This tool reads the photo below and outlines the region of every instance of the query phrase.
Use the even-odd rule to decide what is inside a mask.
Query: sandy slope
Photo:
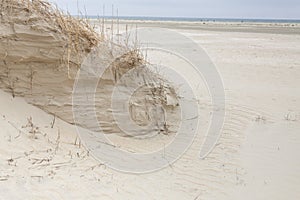
[[[300,106],[299,102],[300,66],[298,56],[300,52],[300,35],[273,34],[267,33],[229,32],[223,32],[204,30],[197,30],[197,26],[193,30],[179,30],[184,34],[192,38],[204,48],[218,68],[221,74],[225,85],[227,106],[225,123],[221,138],[216,148],[205,160],[198,160],[199,147],[202,143],[205,130],[209,124],[208,119],[201,119],[200,124],[201,129],[198,136],[191,147],[181,159],[171,166],[155,173],[140,175],[125,174],[110,170],[90,156],[78,141],[74,127],[57,119],[52,129],[53,117],[17,98],[12,98],[10,94],[0,91],[0,130],[0,199],[135,199],[259,199],[287,199],[296,200],[300,198],[298,189],[300,185],[300,165],[299,161],[300,143]],[[200,107],[209,116],[209,102],[203,97]],[[125,146],[128,142],[115,137],[114,139],[123,141]],[[27,120],[32,117],[33,127]]]

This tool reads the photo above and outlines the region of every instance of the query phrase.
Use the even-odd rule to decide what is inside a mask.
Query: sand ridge
[[[56,94],[52,97],[40,95],[43,90],[33,93],[35,100],[28,104],[26,95],[19,95],[25,91],[31,96],[30,79],[23,75],[25,69],[30,75],[30,67],[24,68],[26,59],[22,61],[19,69],[13,58],[21,59],[18,49],[11,49],[7,55],[3,49],[16,46],[8,45],[5,37],[1,37],[1,57],[6,61],[0,64],[1,88],[7,92],[0,91],[0,199],[152,199],[276,199],[286,199],[296,200],[300,199],[298,189],[300,185],[299,156],[300,130],[299,79],[300,75],[299,66],[300,38],[293,28],[279,27],[275,29],[264,28],[272,31],[261,31],[265,24],[251,25],[251,31],[246,27],[234,28],[222,23],[217,25],[211,24],[211,28],[202,28],[191,24],[187,27],[174,23],[171,28],[189,37],[203,47],[217,67],[223,79],[226,93],[226,117],[220,140],[212,153],[204,160],[198,160],[199,148],[205,138],[205,131],[209,125],[209,118],[212,107],[207,93],[203,92],[199,99],[199,108],[205,117],[200,119],[200,131],[191,147],[181,159],[166,168],[154,173],[139,175],[121,173],[106,167],[104,163],[94,158],[84,146],[77,136],[75,127],[32,105],[50,99],[61,93],[62,103],[56,99],[55,106],[49,107],[59,113],[61,107],[69,108],[70,99],[66,98],[69,94],[60,91],[68,91],[72,84],[68,82],[68,67],[57,68],[31,63],[37,69],[43,68],[33,80],[35,84],[47,80],[47,92]],[[149,148],[155,143],[159,143],[167,136],[163,134],[147,143],[143,143],[114,134],[108,135],[116,144],[130,149]],[[59,46],[54,42],[50,44],[39,35],[36,45],[52,46],[60,50],[63,39],[57,38]],[[28,31],[25,27],[16,25],[16,30],[25,41]],[[1,34],[15,34],[10,26],[1,23]],[[22,83],[15,82],[15,99],[12,94],[13,75],[18,76]],[[107,80],[112,83],[118,75],[107,70]],[[36,56],[35,47],[30,47],[23,55]],[[51,52],[50,57],[34,59],[39,62],[59,56]],[[131,103],[140,108],[140,100],[133,98]],[[148,119],[147,115],[139,115],[136,122],[143,124],[139,119]],[[23,47],[22,41],[11,40],[12,44]],[[77,69],[76,65],[71,64],[69,76],[74,76],[72,69]],[[38,85],[34,85],[33,91],[43,88]],[[108,125],[108,132],[115,132]],[[163,21],[154,25],[160,27]],[[31,40],[24,44],[34,44]],[[8,66],[16,66],[9,71]],[[34,32],[30,31],[31,39]],[[64,117],[65,110],[60,116]],[[146,27],[150,25],[143,22]],[[51,73],[52,79],[48,78]]]

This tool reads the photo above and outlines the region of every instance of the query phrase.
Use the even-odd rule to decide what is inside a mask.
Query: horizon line
[[[246,18],[228,17],[230,18],[222,17],[195,17],[175,16],[131,16],[127,15],[121,16],[115,16],[109,15],[105,16],[95,15],[70,15],[73,16],[78,17],[83,17],[102,18],[115,18],[113,19],[122,18],[126,18],[131,19],[129,18],[136,19],[142,19],[146,20],[153,19],[177,19],[204,20],[227,20],[243,21],[241,20],[248,21],[252,21],[250,20],[259,21],[279,21],[277,22],[284,21],[289,21],[300,22],[300,19],[292,18]]]

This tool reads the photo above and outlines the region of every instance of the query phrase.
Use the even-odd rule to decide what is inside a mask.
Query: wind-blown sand
[[[211,154],[204,160],[198,160],[199,151],[206,129],[209,125],[209,119],[200,119],[201,130],[190,149],[176,162],[168,167],[157,172],[141,175],[128,174],[114,171],[92,157],[78,138],[75,127],[57,118],[26,102],[23,98],[13,96],[0,90],[0,199],[148,199],[279,199],[300,200],[299,188],[300,184],[300,111],[299,71],[300,36],[299,32],[289,34],[290,27],[277,27],[278,32],[261,31],[263,27],[268,30],[268,25],[251,25],[251,31],[244,25],[237,28],[229,25],[210,24],[210,28],[189,24],[188,28],[177,27],[177,23],[172,23],[172,28],[196,41],[208,54],[217,67],[223,79],[226,95],[226,117],[220,140]],[[208,93],[204,92],[200,102],[201,111],[209,116],[210,106]],[[121,140],[119,136],[111,135],[112,139],[127,147],[132,141],[128,138]],[[144,146],[134,141],[137,149]],[[156,23],[155,27],[160,27],[162,23]],[[222,30],[217,29],[222,25]]]

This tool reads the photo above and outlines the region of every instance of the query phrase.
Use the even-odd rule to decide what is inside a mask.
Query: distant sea
[[[245,22],[264,23],[300,23],[300,20],[282,19],[240,19],[220,18],[195,18],[175,17],[135,17],[137,16],[132,17],[124,16],[120,16],[119,19],[128,20],[136,20],[155,21],[175,21],[194,22]],[[88,18],[92,19],[103,18],[100,16],[101,17],[96,16],[87,16]],[[106,16],[105,19],[111,19],[114,17]],[[116,18],[115,16],[114,19]]]

